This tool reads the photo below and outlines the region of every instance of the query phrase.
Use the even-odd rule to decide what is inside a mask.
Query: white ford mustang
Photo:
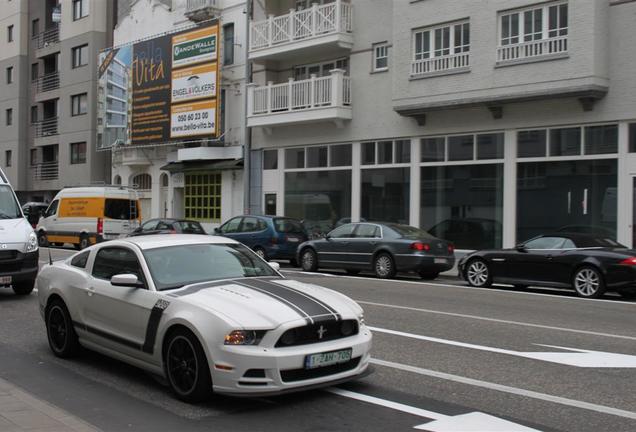
[[[50,348],[58,357],[68,357],[77,353],[81,345],[165,377],[178,398],[191,402],[206,399],[213,390],[220,393],[254,395],[271,394],[332,384],[363,376],[368,372],[372,334],[364,323],[363,312],[358,304],[340,293],[315,285],[287,279],[242,244],[226,238],[195,235],[153,235],[111,241],[95,245],[66,260],[47,265],[39,274],[37,281],[40,310],[45,321]]]

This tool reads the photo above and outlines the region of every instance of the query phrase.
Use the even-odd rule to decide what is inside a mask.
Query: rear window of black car
[[[205,234],[205,232],[202,227],[198,222],[190,221],[181,221],[176,223],[181,229],[182,233],[187,234]]]
[[[292,219],[276,218],[274,221],[274,225],[277,232],[282,233],[303,233],[304,229],[300,222]]]
[[[601,247],[604,248],[625,248],[627,247],[609,238],[594,237],[590,237],[584,238],[583,237],[575,239],[577,247],[580,248]]]
[[[411,239],[434,238],[431,234],[424,230],[406,225],[392,224],[387,224],[386,226],[401,236],[402,238]]]

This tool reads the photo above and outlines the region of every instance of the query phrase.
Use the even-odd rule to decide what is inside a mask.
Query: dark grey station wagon
[[[378,278],[393,278],[397,272],[416,272],[424,279],[435,279],[439,273],[451,269],[455,261],[453,244],[445,240],[439,239],[418,228],[400,224],[363,222],[343,225],[335,229],[322,239],[307,241],[298,247],[298,260],[304,271],[315,271],[319,268],[337,268],[344,269],[350,274],[356,274],[363,270],[373,270]]]

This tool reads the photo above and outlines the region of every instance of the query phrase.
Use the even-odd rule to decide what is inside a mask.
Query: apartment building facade
[[[112,183],[136,187],[142,201],[142,219],[162,217],[182,217],[198,220],[209,229],[218,226],[225,220],[243,212],[243,155],[245,80],[245,38],[246,32],[245,0],[118,0],[119,18],[114,33],[114,46],[124,46],[143,39],[149,39],[217,20],[220,27],[220,39],[218,60],[221,79],[219,88],[220,132],[217,139],[163,140],[140,146],[123,144],[126,130],[122,130],[122,144],[110,147],[112,154]],[[114,111],[102,113],[103,127],[117,127],[123,119],[112,117],[120,115]],[[124,97],[115,97],[114,101],[127,99]],[[116,87],[124,88],[123,82]]]
[[[3,116],[0,126],[0,150],[2,154],[2,166],[12,182],[21,201],[49,201],[58,190],[66,186],[107,182],[110,176],[109,154],[96,152],[96,60],[99,49],[112,44],[113,0],[1,0],[0,25],[3,33],[0,39],[0,67],[4,76],[0,84],[0,106]]]
[[[574,1],[493,0],[488,2],[431,0],[356,0],[290,1],[257,1],[250,25],[250,59],[255,66],[248,94],[248,124],[252,131],[251,165],[263,168],[260,173],[252,171],[250,200],[253,210],[302,218],[310,230],[321,233],[350,220],[379,220],[411,224],[454,241],[459,249],[510,247],[537,234],[559,230],[597,232],[633,246],[636,162],[636,88],[633,71],[636,66],[636,34],[633,30],[636,1]]]

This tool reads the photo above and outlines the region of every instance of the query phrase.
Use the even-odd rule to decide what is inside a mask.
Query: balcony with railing
[[[331,71],[330,76],[320,77],[313,75],[309,79],[297,80],[290,78],[287,83],[275,84],[271,82],[264,86],[248,85],[248,127],[268,127],[284,125],[331,121],[340,127],[345,120],[351,120],[352,116],[351,101],[351,77],[345,76],[343,70],[338,69]]]
[[[411,65],[411,76],[415,77],[420,76],[433,75],[437,74],[467,71],[470,69],[470,52],[463,52],[455,54],[429,58],[413,61]]]
[[[250,39],[250,59],[278,59],[291,52],[302,50],[305,55],[308,49],[313,49],[319,51],[350,50],[353,45],[353,8],[351,4],[342,0],[337,1],[323,5],[313,4],[311,8],[298,11],[292,10],[287,14],[279,16],[270,15],[267,19],[250,23],[249,35]]]
[[[51,117],[38,122],[32,123],[33,132],[34,138],[39,138],[58,135],[58,117]]]
[[[58,89],[60,82],[59,76],[59,72],[52,72],[39,77],[34,81],[32,82],[35,94],[42,93]]]
[[[59,165],[57,161],[51,162],[44,162],[33,165],[31,167],[33,178],[33,180],[38,181],[44,181],[57,180],[59,176]]]
[[[219,0],[187,0],[185,8],[185,16],[189,19],[193,21],[198,22],[210,19],[218,15],[219,11]]]
[[[557,37],[537,40],[508,45],[502,45],[497,48],[497,63],[500,64],[524,62],[525,61],[540,60],[546,58],[566,56],[568,52],[568,35]]]
[[[32,38],[36,49],[42,49],[56,45],[60,42],[59,35],[59,25],[55,25],[36,35]]]

